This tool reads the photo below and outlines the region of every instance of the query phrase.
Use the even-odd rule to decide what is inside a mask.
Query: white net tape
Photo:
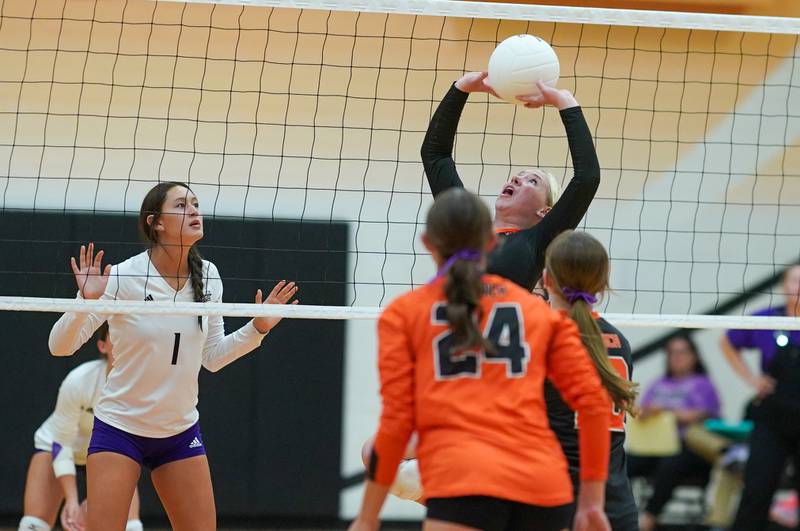
[[[750,16],[622,9],[591,8],[480,2],[453,0],[364,0],[358,1],[302,0],[187,0],[182,3],[192,3],[293,8],[338,11],[355,11],[367,13],[381,13],[514,20],[641,27],[792,34],[800,34],[800,19],[786,17]]]
[[[105,314],[119,314],[134,313],[144,315],[195,315],[242,317],[278,317],[308,319],[369,320],[378,318],[381,309],[377,307],[320,306],[316,305],[279,305],[231,303],[159,302],[123,300],[91,300],[25,297],[0,297],[0,310],[50,312],[79,312]],[[666,327],[691,328],[800,330],[800,319],[787,317],[673,315],[647,314],[627,314],[609,313],[602,316],[618,326],[641,327]]]

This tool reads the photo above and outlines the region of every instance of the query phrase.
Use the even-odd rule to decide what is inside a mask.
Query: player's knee
[[[20,521],[18,531],[50,531],[51,529],[50,525],[46,522],[37,517],[29,516],[23,516]]]
[[[142,522],[138,519],[132,519],[127,521],[125,531],[143,531],[143,526]]]

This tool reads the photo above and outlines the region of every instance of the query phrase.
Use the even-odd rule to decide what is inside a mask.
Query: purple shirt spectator
[[[777,341],[778,337],[782,335],[788,338],[789,344],[800,346],[800,331],[750,330],[728,330],[727,337],[732,346],[738,349],[758,349],[761,353],[761,366],[762,372],[767,372],[779,346]],[[754,313],[755,316],[785,316],[787,315],[785,306],[769,308]]]
[[[710,379],[705,374],[696,374],[688,377],[677,379],[662,377],[648,388],[641,401],[641,407],[654,406],[671,411],[694,410],[703,410],[711,417],[718,417],[720,413],[720,402],[716,391]]]

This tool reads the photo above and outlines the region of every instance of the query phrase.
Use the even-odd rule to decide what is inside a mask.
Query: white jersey
[[[49,339],[50,350],[55,355],[72,355],[106,319],[109,324],[109,336],[113,349],[113,365],[95,411],[96,418],[125,432],[145,437],[164,438],[183,432],[198,421],[198,376],[201,365],[212,371],[216,371],[259,346],[264,336],[253,326],[252,321],[234,333],[225,336],[223,317],[202,317],[202,328],[196,316],[149,316],[145,315],[65,313],[54,326]],[[194,300],[191,280],[187,280],[181,290],[176,292],[152,265],[148,252],[143,252],[113,267],[103,299],[190,302]],[[222,300],[223,287],[217,268],[210,262],[203,260],[204,299],[215,303]]]
[[[35,433],[33,446],[37,449],[53,453],[53,466],[56,477],[75,474],[75,464],[85,465],[94,417],[93,411],[96,405],[106,380],[107,364],[106,359],[99,359],[81,364],[67,374],[60,387],[55,409]]]

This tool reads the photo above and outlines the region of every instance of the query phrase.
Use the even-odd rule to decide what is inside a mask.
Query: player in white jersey
[[[151,469],[151,478],[174,530],[204,531],[216,529],[216,515],[210,472],[197,419],[198,375],[201,365],[214,372],[258,347],[279,318],[255,318],[232,334],[226,335],[222,317],[111,315],[65,313],[51,331],[49,346],[55,356],[71,355],[106,318],[109,323],[109,336],[114,348],[114,361],[96,408],[94,426],[87,459],[88,485],[88,531],[118,531],[124,529],[128,505],[143,465]],[[103,250],[94,255],[94,245],[82,246],[79,260],[70,262],[79,288],[78,298],[153,301],[175,301],[218,302],[222,300],[222,283],[215,265],[201,258],[195,244],[203,237],[203,221],[196,196],[184,183],[169,182],[156,185],[144,198],[139,217],[139,229],[151,244],[150,249],[117,265],[102,267]],[[287,304],[298,291],[294,283],[280,281],[263,303]],[[255,301],[262,304],[262,292],[257,290]]]
[[[105,382],[109,366],[108,359],[112,354],[112,347],[107,338],[108,326],[104,323],[94,334],[100,359],[84,363],[73,369],[66,377],[60,386],[55,409],[35,433],[34,438],[35,451],[29,465],[24,494],[24,514],[19,524],[19,531],[48,531],[54,526],[60,504],[64,501],[60,519],[62,528],[66,531],[79,531],[84,528],[76,477],[76,467],[85,465],[94,416],[93,411]],[[141,531],[142,526],[138,516],[139,502],[136,493],[129,509],[126,531]]]

